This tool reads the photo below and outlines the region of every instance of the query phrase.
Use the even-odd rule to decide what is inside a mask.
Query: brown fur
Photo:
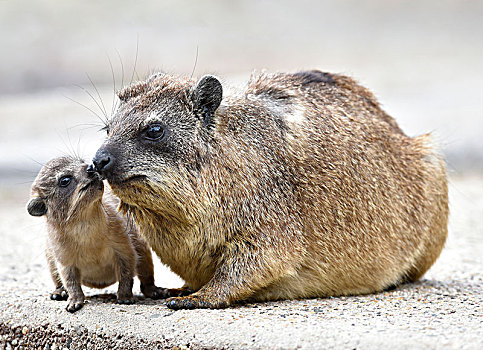
[[[381,109],[373,94],[348,77],[315,71],[290,74],[263,74],[252,77],[245,91],[221,99],[221,86],[215,77],[205,77],[195,86],[192,81],[159,73],[120,92],[121,105],[108,126],[108,137],[94,159],[97,169],[106,176],[114,192],[121,198],[121,207],[134,215],[143,236],[165,264],[186,281],[186,286],[198,292],[186,297],[169,299],[170,308],[223,307],[241,300],[270,300],[345,295],[377,292],[394,285],[419,279],[439,256],[447,235],[448,202],[445,164],[432,146],[429,134],[413,138],[405,135],[394,120]],[[160,125],[164,132],[157,140],[150,138],[153,133]]]
[[[118,303],[134,303],[132,292],[133,277],[137,274],[141,282],[141,289],[145,295],[154,298],[164,296],[163,291],[154,285],[154,273],[151,253],[145,242],[138,237],[137,227],[116,211],[119,201],[108,188],[104,192],[104,185],[97,174],[86,172],[87,165],[82,160],[71,157],[60,157],[50,161],[42,168],[32,186],[31,194],[32,198],[29,203],[28,210],[32,215],[39,216],[45,215],[48,227],[48,236],[46,254],[50,270],[56,289],[50,296],[55,300],[62,300],[69,296],[67,310],[73,312],[81,308],[84,302],[84,296],[80,284],[95,288],[103,288],[119,281]],[[67,176],[71,179],[66,187],[60,186],[62,178]]]

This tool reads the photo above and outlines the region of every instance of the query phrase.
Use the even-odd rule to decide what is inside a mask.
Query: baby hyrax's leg
[[[69,296],[67,300],[68,304],[66,310],[73,313],[79,310],[83,307],[85,298],[84,294],[81,287],[81,274],[78,268],[74,266],[63,266],[60,271],[62,278],[65,283],[65,287]]]
[[[136,264],[136,270],[140,283],[141,292],[148,298],[155,299],[165,298],[168,296],[167,289],[158,287],[154,283],[154,269],[151,251],[145,241],[138,237],[136,232],[132,231],[129,235],[137,255]]]
[[[46,248],[46,256],[49,268],[50,274],[55,286],[55,290],[50,294],[50,299],[58,301],[63,300],[67,300],[68,294],[63,285],[56,265],[55,260],[49,248]]]
[[[136,262],[134,250],[132,248],[129,241],[125,240],[127,241],[123,242],[115,248],[116,260],[116,270],[119,283],[118,287],[117,298],[117,302],[120,304],[132,304],[135,302],[132,291],[133,285],[133,279],[135,275],[135,266]]]

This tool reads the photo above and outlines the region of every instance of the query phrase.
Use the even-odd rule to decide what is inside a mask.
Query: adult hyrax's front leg
[[[219,308],[224,308],[235,302],[247,299],[260,289],[269,285],[273,280],[273,276],[282,276],[283,267],[276,255],[272,254],[274,258],[269,264],[261,258],[261,252],[248,249],[242,243],[229,248],[223,263],[216,271],[212,279],[198,291],[188,296],[171,298],[167,299],[166,305],[172,309]]]
[[[67,304],[66,310],[73,313],[81,309],[84,305],[85,297],[81,287],[81,275],[79,269],[74,266],[64,266],[61,270],[61,274],[65,284],[68,294]]]

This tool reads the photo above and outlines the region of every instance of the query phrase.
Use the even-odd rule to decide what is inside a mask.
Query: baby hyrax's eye
[[[165,135],[165,131],[164,127],[160,124],[159,123],[155,123],[150,125],[145,129],[144,134],[146,139],[153,141],[158,141],[162,139]]]
[[[58,184],[61,187],[68,187],[72,180],[72,176],[68,175],[64,176],[63,176],[59,179]]]

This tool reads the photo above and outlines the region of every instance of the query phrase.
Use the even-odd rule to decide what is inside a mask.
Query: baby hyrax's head
[[[98,174],[81,159],[67,156],[52,159],[43,166],[33,183],[31,189],[31,198],[27,205],[27,209],[30,215],[35,216],[41,216],[45,215],[49,221],[59,224],[65,224],[73,220],[80,220],[92,210],[94,205],[100,206],[102,198],[104,187],[103,183]]]

